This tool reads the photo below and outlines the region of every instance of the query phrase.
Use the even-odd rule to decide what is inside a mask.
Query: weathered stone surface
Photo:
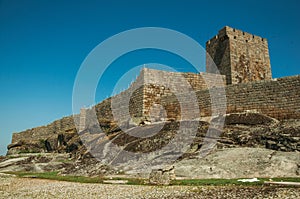
[[[28,131],[18,134],[17,135],[18,138],[13,138],[16,142],[9,145],[8,146],[8,150],[7,155],[9,155],[21,153],[32,153],[55,152],[71,152],[79,148],[82,144],[82,143],[76,131],[77,130],[67,131],[62,131],[61,129],[59,134],[51,132],[50,128],[49,131],[50,131],[47,138],[46,136],[41,137],[37,135],[36,136],[35,138],[28,139],[26,136]],[[35,129],[43,128],[43,132],[47,130],[43,127],[39,127]],[[21,139],[19,140],[17,141],[17,139]]]
[[[174,170],[174,166],[170,166],[162,169],[155,169],[151,171],[149,178],[149,183],[155,185],[169,185],[171,181],[175,179],[176,178]]]
[[[225,114],[225,123],[226,125],[239,124],[251,125],[266,124],[272,124],[278,123],[278,120],[275,119],[262,114],[256,111],[245,111],[247,112],[237,113]]]
[[[61,172],[62,175],[85,176],[102,176],[107,175],[118,174],[121,172],[120,171],[102,163],[98,160],[93,157],[87,157],[87,156],[79,160],[77,160],[72,164],[67,167],[64,168]]]
[[[33,172],[37,172],[58,171],[63,170],[72,164],[73,160],[71,159],[69,154],[47,153],[30,153],[32,154],[27,154],[13,155],[9,156],[5,159],[0,162],[0,172],[26,172],[30,171]]]
[[[209,90],[202,90],[196,91],[196,94],[201,117],[212,116],[212,98],[211,93],[220,94],[221,96],[226,96],[226,100],[215,101],[213,105],[217,113],[221,112],[225,109],[227,113],[237,113],[255,109],[260,113],[279,120],[290,119],[300,119],[300,75],[296,76],[281,78],[274,80],[269,80],[254,82],[231,85],[225,86],[225,94],[223,88],[213,88]],[[166,97],[162,97],[161,102],[167,113],[168,117],[179,121],[184,114],[190,114],[194,111],[193,106],[187,111],[181,111],[178,96],[171,95]],[[187,94],[179,95],[186,104],[192,104],[196,102]]]
[[[225,149],[217,150],[210,154],[204,158],[185,159],[175,164],[175,173],[177,177],[198,178],[242,178],[265,177],[299,177],[299,167],[300,157],[299,153],[291,152],[281,152],[260,148],[227,148]]]
[[[163,147],[178,133],[185,133],[183,132],[178,132],[179,122],[174,121],[165,123],[162,130],[159,122],[149,125],[135,127],[126,133],[120,130],[114,130],[114,133],[107,132],[107,137],[99,136],[98,143],[95,147],[95,151],[101,152],[100,161],[92,157],[98,153],[92,155],[82,146],[74,151],[70,154],[65,154],[73,157],[71,162],[67,162],[63,159],[54,159],[49,157],[53,153],[46,153],[44,158],[38,154],[23,154],[11,155],[2,161],[4,165],[0,166],[0,171],[35,171],[60,170],[62,174],[93,176],[112,174],[118,173],[120,169],[126,172],[134,174],[146,171],[147,167],[139,169],[137,165],[141,166],[145,163],[153,162],[157,161],[155,156],[145,156],[142,159],[134,161],[129,159],[123,163],[118,167],[111,168],[104,163],[111,159],[113,154],[114,161],[124,160],[125,156],[121,153],[102,149],[109,149],[111,142],[127,151],[135,153],[143,153],[148,154]],[[218,141],[208,153],[212,155],[220,150],[229,157],[239,157],[237,156],[230,156],[228,151],[236,149],[238,154],[246,153],[251,150],[252,157],[256,149],[258,154],[255,159],[255,163],[263,165],[263,169],[270,166],[268,162],[270,157],[272,157],[273,165],[279,165],[278,167],[272,166],[274,173],[280,174],[281,167],[279,162],[282,161],[298,175],[299,171],[295,165],[299,164],[300,160],[292,163],[290,159],[282,159],[286,156],[296,158],[300,158],[299,154],[300,148],[300,120],[295,120],[279,121],[276,125],[268,123],[254,124],[245,124],[244,120],[241,120],[241,124],[226,124],[222,132],[216,132],[215,137],[209,137]],[[190,149],[177,160],[179,162],[197,158],[201,149],[210,123],[204,122],[192,121],[198,123],[198,126],[196,136],[190,146]],[[233,159],[226,163],[230,168],[230,164],[234,164],[238,172],[245,174],[243,177],[250,177],[255,175],[248,171],[244,164],[238,164]],[[208,164],[213,165],[224,164],[223,160],[219,159],[216,162],[212,161],[207,163],[206,167],[199,167],[200,163],[197,163],[199,168],[203,172],[210,171]],[[153,129],[161,129],[160,132],[154,135],[142,139],[134,136],[139,134],[148,135]],[[227,169],[219,169],[215,177],[219,176],[224,178],[229,176]],[[162,171],[157,171],[153,178],[160,177],[166,184],[168,174],[164,176]],[[26,158],[13,163],[7,159],[25,155]],[[73,141],[77,144],[77,138],[68,140],[67,145],[71,146]],[[95,138],[96,134],[91,134],[87,131],[83,132],[88,136],[90,135]],[[273,154],[280,154],[280,157],[274,159]],[[260,177],[264,173],[255,173],[256,177]],[[247,158],[247,156],[241,154],[239,158]],[[267,154],[267,157],[262,156],[259,160],[259,155]],[[191,165],[185,164],[188,171]],[[157,162],[156,169],[162,162]],[[258,151],[266,149],[262,154]],[[168,158],[176,155],[171,153]],[[178,176],[180,173],[181,167],[179,167]],[[232,173],[235,173],[233,168]],[[190,125],[192,123],[185,123]],[[264,162],[265,158],[267,162]]]
[[[218,35],[213,38],[206,43],[206,49],[208,53],[216,65],[221,74],[226,75],[226,80],[227,84],[235,84],[245,82],[255,81],[262,80],[270,80],[272,77],[271,73],[269,53],[267,40],[258,36],[254,35],[226,26],[219,31]],[[215,73],[214,69],[211,65],[210,61],[211,61],[209,56],[207,59],[206,71],[209,72]]]

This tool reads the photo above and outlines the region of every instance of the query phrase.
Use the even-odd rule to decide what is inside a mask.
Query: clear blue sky
[[[300,4],[298,0],[274,1],[261,1],[255,0],[242,2],[229,0],[225,1],[177,0],[110,0],[104,1],[30,0],[0,0],[0,65],[1,69],[0,78],[0,154],[4,154],[6,150],[6,145],[10,143],[12,133],[49,123],[56,119],[72,114],[72,90],[77,71],[87,54],[98,44],[113,35],[129,29],[148,26],[170,28],[188,35],[204,46],[206,41],[215,35],[220,28],[227,25],[267,38],[269,42],[273,78],[300,74],[299,64],[300,28],[299,20],[300,16]],[[124,67],[119,70],[108,70],[106,77],[118,77],[132,66],[150,62],[163,62],[161,58],[171,56],[164,52],[151,51],[132,53],[117,62]],[[111,87],[115,82],[115,78],[105,78],[104,83],[106,91],[96,95],[98,102],[111,92]],[[179,69],[185,72],[189,69]],[[178,63],[184,62],[177,59]]]

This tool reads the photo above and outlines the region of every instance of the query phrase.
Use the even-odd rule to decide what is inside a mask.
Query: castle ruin
[[[223,110],[227,113],[234,113],[243,112],[247,110],[255,110],[261,113],[280,120],[287,119],[300,119],[300,76],[285,77],[276,79],[272,79],[268,46],[267,40],[263,38],[226,26],[213,38],[206,43],[207,53],[211,56],[207,56],[206,73],[184,73],[170,72],[144,68],[136,79],[127,90],[105,100],[93,107],[96,112],[96,116],[99,122],[106,121],[116,121],[121,122],[130,119],[137,124],[144,121],[169,120],[182,120],[186,118],[178,100],[179,97],[187,106],[185,112],[189,113],[194,111],[196,106],[198,108],[197,118],[212,116],[212,107],[210,91],[220,92],[220,96],[226,96],[226,104],[215,101],[215,107]],[[89,125],[85,117],[88,113],[85,109],[82,114],[74,117],[70,116],[55,121],[47,126],[37,127],[18,133],[13,133],[12,143],[8,148],[10,153],[14,153],[18,151],[19,143],[23,143],[41,140],[45,140],[54,135],[64,134],[68,133],[71,135],[77,131],[76,128],[82,131]],[[221,74],[216,73],[211,66],[213,60]],[[197,100],[195,102],[186,92],[193,91]],[[184,77],[189,86],[183,86],[182,77]],[[75,124],[74,119],[79,121],[79,126]],[[118,110],[118,114],[115,114],[113,109]],[[169,86],[167,87],[161,84],[163,82]],[[56,145],[55,140],[51,145]]]
[[[266,39],[226,26],[220,30],[218,34],[206,43],[207,56],[206,61],[206,72],[196,73],[192,73],[170,72],[145,68],[141,72],[136,81],[132,84],[128,90],[116,96],[112,97],[113,102],[118,101],[114,106],[119,110],[114,118],[119,121],[125,120],[132,117],[135,121],[146,120],[153,120],[153,114],[158,118],[162,109],[167,110],[166,114],[168,119],[184,119],[184,112],[180,110],[180,105],[177,98],[183,95],[183,100],[190,103],[185,111],[190,112],[200,108],[200,114],[198,117],[209,116],[212,114],[211,105],[211,97],[208,93],[205,98],[199,101],[199,96],[198,99],[199,107],[193,106],[194,102],[184,95],[192,91],[202,92],[209,92],[216,88],[220,88],[218,92],[223,92],[224,86],[228,91],[230,85],[234,85],[244,83],[253,83],[261,81],[272,81],[268,44]],[[257,108],[265,113],[265,108],[253,105],[242,108],[244,106],[229,105],[227,112],[239,111]],[[129,94],[131,98],[129,105],[130,115],[126,114],[126,110],[120,110],[128,108],[127,101],[122,99],[128,98]],[[170,100],[175,93],[177,99],[174,99],[172,103]],[[218,106],[219,110],[223,108],[223,104],[219,103]],[[189,88],[184,84],[184,81],[188,82]],[[230,99],[234,96],[225,96]],[[149,112],[154,109],[152,114]],[[219,112],[224,113],[227,110]]]

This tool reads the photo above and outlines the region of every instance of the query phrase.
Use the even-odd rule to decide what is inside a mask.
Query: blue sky
[[[0,124],[0,154],[4,154],[6,150],[6,145],[10,143],[12,133],[49,123],[64,116],[72,115],[72,93],[73,85],[78,69],[89,52],[101,42],[113,35],[129,29],[143,27],[162,27],[172,29],[186,34],[204,46],[206,41],[215,35],[219,29],[227,25],[267,38],[269,43],[271,62],[273,77],[280,77],[300,74],[298,57],[300,42],[300,26],[299,22],[300,14],[299,10],[300,4],[298,0],[279,1],[260,1],[254,0],[243,3],[238,1],[162,0],[118,0],[103,1],[31,0],[0,0]],[[133,52],[117,60],[107,72],[103,82],[103,90],[96,95],[96,100],[100,101],[112,92],[112,86],[119,77],[131,67],[147,63],[175,64],[179,71],[191,71],[189,67],[181,67],[186,65],[185,61],[175,57],[169,53],[149,50]],[[169,62],[165,60],[174,60]]]

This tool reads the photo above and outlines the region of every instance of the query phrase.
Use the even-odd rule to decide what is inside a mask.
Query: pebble
[[[63,199],[67,198],[78,199],[84,198],[111,199],[154,199],[159,198],[163,199],[184,198],[194,199],[211,198],[273,198],[300,198],[300,188],[285,188],[265,186],[256,186],[250,187],[229,185],[231,186],[156,186],[134,185],[99,184],[78,183],[38,179],[14,178],[4,180],[0,178],[0,198],[23,199],[35,198],[50,199],[54,198]]]

